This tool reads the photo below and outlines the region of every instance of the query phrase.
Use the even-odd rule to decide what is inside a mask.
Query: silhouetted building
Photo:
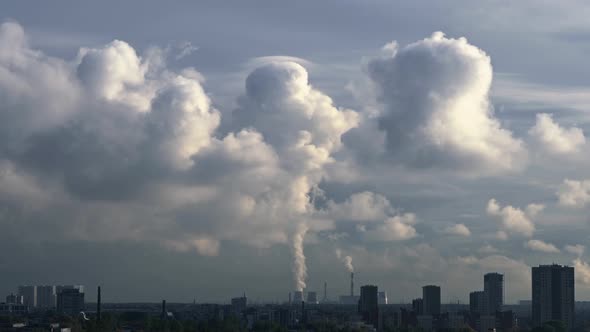
[[[56,303],[56,299],[55,288],[54,286],[44,285],[46,286],[37,286],[37,307],[44,308],[51,308],[55,307]]]
[[[311,291],[307,293],[307,303],[310,304],[318,304],[317,293]]]
[[[293,302],[295,305],[299,305],[304,299],[303,292],[301,291],[295,291],[293,294]]]
[[[385,291],[382,291],[378,292],[378,304],[383,305],[388,304],[388,302],[387,293]]]
[[[378,324],[378,287],[373,285],[366,285],[361,287],[361,291],[358,309],[361,316],[364,321],[368,324],[370,324],[377,328]]]
[[[27,306],[22,304],[8,303],[0,303],[0,314],[1,316],[8,315],[10,316],[15,315],[24,315],[28,313],[28,308]]]
[[[489,312],[488,307],[488,303],[487,294],[483,291],[475,291],[470,293],[469,302],[470,313],[477,313],[483,315],[488,313]]]
[[[84,310],[84,293],[77,289],[63,289],[57,296],[57,311],[60,313],[69,315],[74,316],[78,315],[80,312]]]
[[[241,312],[246,309],[247,305],[247,298],[244,293],[244,295],[241,297],[232,298],[231,301],[232,310],[235,312]]]
[[[480,332],[482,332],[495,331],[497,326],[496,323],[496,316],[494,315],[479,315],[479,316],[476,321],[476,330]]]
[[[488,273],[484,275],[484,291],[486,294],[488,302],[487,307],[487,313],[493,314],[497,311],[501,311],[504,303],[504,286],[503,288],[504,280],[503,275],[498,273]]]
[[[28,307],[31,308],[36,306],[37,299],[36,286],[19,286],[18,289],[18,295],[22,296],[23,298],[23,304]]]
[[[419,298],[412,300],[412,308],[415,315],[423,315],[424,313],[423,300],[422,298]]]
[[[534,326],[540,326],[544,323],[550,321],[559,321],[563,322],[567,329],[573,328],[575,292],[574,279],[574,268],[570,267],[553,264],[554,265],[543,265],[536,267],[532,267],[532,318]]]
[[[24,301],[24,299],[22,295],[16,295],[11,293],[11,294],[6,297],[6,303],[9,304],[14,304],[23,305]]]
[[[423,287],[423,298],[422,296],[423,304],[423,315],[439,315],[441,311],[441,291],[440,286],[428,285]]]
[[[496,312],[496,317],[497,327],[502,330],[504,331],[508,331],[513,329],[517,327],[517,320],[516,316],[514,312],[510,310],[506,310],[508,311]]]

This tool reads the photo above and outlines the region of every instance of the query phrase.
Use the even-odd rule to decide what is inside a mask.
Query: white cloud
[[[575,273],[576,281],[582,284],[587,287],[590,286],[590,266],[587,262],[583,261],[579,258],[578,258],[573,261],[573,262]]]
[[[471,235],[471,231],[463,224],[455,224],[444,229],[444,232],[448,234],[461,236],[465,237],[469,237]]]
[[[535,251],[539,251],[547,253],[557,253],[561,251],[554,245],[540,240],[533,239],[535,240],[529,240],[529,241],[525,243],[525,247]]]
[[[393,217],[386,219],[383,223],[372,229],[367,230],[364,234],[364,237],[369,241],[380,241],[384,242],[389,241],[398,241],[407,240],[416,237],[417,235],[416,229],[412,226],[416,221],[415,214],[407,213],[402,215]]]
[[[463,174],[482,175],[498,174],[521,169],[527,158],[527,154],[523,141],[514,138],[509,130],[503,128],[494,115],[489,99],[489,92],[492,79],[492,68],[489,56],[483,51],[468,43],[465,38],[454,39],[445,37],[443,33],[437,32],[430,37],[400,48],[394,42],[384,47],[382,56],[369,62],[368,72],[376,87],[380,102],[384,105],[379,121],[379,127],[386,132],[386,145],[394,161],[417,167],[440,167],[457,170]]]
[[[366,192],[355,193],[341,203],[336,203],[332,201],[328,201],[326,213],[330,218],[357,221],[379,221],[384,219],[391,215],[395,212],[387,198],[381,195],[372,192],[364,191]]]
[[[165,50],[151,49],[141,54],[126,42],[117,40],[102,46],[81,49],[76,60],[71,62],[47,56],[29,46],[23,29],[17,23],[5,23],[0,26],[0,132],[0,159],[9,159],[11,165],[28,175],[23,179],[45,179],[47,188],[62,188],[59,194],[47,195],[49,210],[66,212],[75,199],[78,207],[70,213],[85,208],[89,212],[82,219],[77,216],[61,216],[60,220],[73,221],[67,236],[100,239],[125,238],[152,242],[179,251],[193,250],[202,255],[217,255],[224,241],[236,241],[257,247],[288,243],[296,225],[309,219],[310,232],[333,229],[333,221],[324,219],[310,202],[309,195],[325,175],[325,167],[334,162],[333,154],[341,148],[341,136],[360,121],[356,112],[336,107],[330,97],[309,85],[307,69],[287,59],[266,58],[263,64],[247,76],[245,94],[239,98],[230,129],[219,133],[221,113],[214,108],[202,85],[203,77],[191,67],[177,71],[168,68]],[[388,209],[384,197],[374,196],[375,209]],[[356,196],[348,200],[352,206],[362,201]],[[114,229],[112,235],[95,229]]]
[[[559,200],[559,204],[562,206],[579,208],[583,207],[590,202],[590,180],[583,180],[581,181],[565,179],[563,183],[559,188],[557,194]]]
[[[580,244],[575,244],[577,245],[567,245],[563,248],[568,252],[577,255],[578,257],[582,256],[585,250],[585,246]]]
[[[506,232],[509,232],[519,234],[524,236],[531,237],[535,230],[535,226],[531,218],[536,216],[539,212],[543,210],[544,206],[539,204],[529,204],[524,211],[509,205],[502,207],[499,205],[495,199],[489,199],[486,211],[489,215],[494,216],[499,218],[502,224],[503,231],[499,237],[505,238]]]
[[[579,152],[581,148],[585,144],[586,140],[583,131],[579,128],[576,127],[564,128],[560,126],[554,121],[551,114],[541,113],[536,115],[536,125],[529,130],[529,134],[541,148],[546,150],[551,153],[560,154],[566,154]]]

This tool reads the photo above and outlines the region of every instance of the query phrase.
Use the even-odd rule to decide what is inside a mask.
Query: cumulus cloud
[[[490,199],[488,202],[486,212],[491,216],[497,217],[501,222],[502,229],[499,237],[505,238],[507,236],[506,232],[509,232],[529,237],[531,237],[535,230],[535,226],[531,218],[536,216],[539,212],[543,210],[544,206],[539,204],[529,204],[524,211],[518,208],[508,205],[501,207],[495,199]]]
[[[326,215],[336,219],[358,221],[362,222],[367,221],[380,221],[395,213],[395,211],[386,197],[372,192],[365,191],[365,192],[356,193],[347,198],[344,202],[340,203],[329,201],[325,210]]]
[[[590,265],[586,262],[578,258],[573,261],[573,262],[575,273],[575,275],[576,281],[584,285],[585,286],[590,286]]]
[[[360,122],[356,112],[336,107],[329,97],[309,84],[307,69],[291,61],[266,61],[247,76],[244,95],[239,98],[230,131],[220,132],[221,112],[215,109],[203,86],[203,76],[194,69],[173,70],[167,67],[166,50],[151,49],[141,54],[125,41],[116,40],[105,45],[81,49],[76,58],[70,61],[48,56],[30,47],[23,29],[16,22],[0,25],[0,129],[0,160],[6,170],[19,170],[19,176],[5,176],[1,180],[11,182],[11,187],[29,185],[28,189],[14,189],[0,200],[22,193],[38,197],[46,209],[64,214],[55,219],[71,222],[67,236],[99,240],[115,238],[154,242],[175,251],[194,251],[202,255],[217,255],[222,249],[222,241],[231,240],[258,247],[289,243],[290,234],[299,234],[295,226],[307,220],[310,232],[334,228],[333,221],[327,220],[317,211],[310,198],[325,174],[325,168],[334,161],[333,154],[341,148],[341,136]],[[22,227],[33,227],[36,215]],[[353,197],[348,200],[354,205],[360,199]]]
[[[548,253],[557,253],[561,251],[554,245],[540,240],[533,239],[525,243],[525,247],[526,247],[532,250],[537,251]]]
[[[416,216],[410,212],[402,215],[397,216],[386,219],[383,223],[371,229],[366,230],[364,234],[365,239],[372,241],[379,241],[383,242],[392,241],[401,241],[413,238],[417,236],[417,231],[413,226],[416,222]]]
[[[562,184],[559,188],[557,192],[558,199],[561,206],[579,208],[586,206],[590,201],[590,180],[583,180],[581,181],[565,179]]]
[[[455,224],[444,229],[444,233],[454,235],[466,237],[468,237],[471,235],[471,231],[463,224]]]
[[[568,252],[577,255],[578,257],[582,256],[585,250],[585,246],[580,244],[575,244],[577,245],[567,245],[563,248]]]
[[[536,125],[529,130],[529,134],[541,148],[551,153],[560,154],[578,153],[586,141],[583,131],[579,128],[576,127],[564,128],[553,120],[552,114],[542,113],[536,115]]]
[[[490,175],[521,169],[528,156],[523,142],[513,137],[512,133],[501,126],[499,120],[495,118],[489,98],[489,92],[492,79],[492,68],[489,56],[464,38],[455,39],[445,37],[443,33],[437,32],[430,37],[400,48],[395,42],[385,46],[381,57],[374,59],[368,63],[367,71],[374,84],[378,98],[383,107],[378,118],[379,128],[385,132],[387,150],[393,161],[416,167],[438,167],[457,170],[469,175]]]

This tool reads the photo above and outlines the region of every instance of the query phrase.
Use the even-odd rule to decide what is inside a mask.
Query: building
[[[423,303],[423,299],[422,298],[418,298],[413,300],[412,301],[412,308],[415,315],[423,315],[424,311]]]
[[[307,293],[307,303],[312,304],[318,304],[317,293],[312,291],[311,291]]]
[[[81,292],[79,293],[84,293],[84,286],[82,285],[56,285],[55,287],[55,291],[56,297],[62,290],[67,289],[77,289]]]
[[[60,313],[69,315],[74,316],[78,315],[80,312],[84,310],[84,293],[79,290],[81,289],[71,289],[62,289],[60,293],[57,296],[57,311]]]
[[[387,293],[385,291],[381,291],[379,292],[378,293],[378,304],[380,305],[384,305],[388,304],[388,302]]]
[[[37,290],[37,307],[44,308],[51,308],[55,307],[56,302],[55,287],[53,286],[36,286]]]
[[[493,314],[497,311],[501,311],[504,303],[504,279],[502,274],[496,273],[488,273],[484,275],[484,291],[486,294],[488,302],[486,310],[489,310],[485,313]]]
[[[543,265],[536,267],[532,267],[532,320],[533,326],[540,326],[544,323],[550,321],[562,321],[568,330],[573,327],[575,292],[574,277],[574,268],[570,267],[553,264],[554,265]]]
[[[16,295],[11,293],[10,295],[6,296],[6,303],[9,304],[14,304],[23,305],[24,301],[24,299],[22,295]]]
[[[422,299],[423,301],[423,314],[432,316],[440,314],[441,310],[440,311],[441,305],[441,287],[433,285],[428,285],[423,287],[423,295]]]
[[[36,307],[37,298],[36,287],[37,286],[19,286],[18,289],[18,295],[23,297],[23,304],[28,307],[31,308]]]
[[[28,308],[27,306],[22,304],[8,303],[0,303],[0,316],[25,315],[24,314],[28,313]]]
[[[232,310],[236,313],[240,313],[247,308],[247,298],[244,293],[244,295],[241,297],[232,298],[231,301]]]
[[[295,304],[297,305],[304,301],[303,291],[295,291],[293,294],[293,304]]]
[[[471,313],[477,313],[483,315],[489,313],[488,306],[488,302],[487,293],[484,291],[475,291],[470,293],[469,300],[469,307]]]
[[[378,287],[373,285],[366,285],[361,287],[361,291],[360,298],[358,306],[358,311],[362,318],[365,323],[370,324],[377,328],[378,324]]]
[[[477,318],[476,325],[476,330],[480,332],[493,331],[497,330],[496,329],[496,319],[495,315],[481,315]]]

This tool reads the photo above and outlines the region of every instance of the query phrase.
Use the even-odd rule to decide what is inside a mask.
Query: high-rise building
[[[488,307],[488,302],[487,293],[484,291],[475,291],[470,293],[469,301],[470,311],[472,313],[478,313],[484,315],[489,312]]]
[[[412,307],[413,311],[417,316],[425,314],[424,313],[423,300],[422,298],[418,298],[413,300],[412,301]]]
[[[573,325],[574,313],[575,289],[574,280],[574,268],[570,267],[553,264],[554,265],[543,265],[536,267],[532,267],[532,317],[534,326],[539,326],[548,321],[559,321],[563,322],[567,329],[571,329]]]
[[[377,328],[378,320],[378,287],[373,285],[366,285],[361,287],[361,291],[359,303],[358,307],[359,313],[367,324],[370,324]]]
[[[80,312],[84,310],[84,293],[80,291],[77,287],[73,289],[62,289],[60,293],[57,296],[57,311],[60,313],[69,315],[74,316],[78,315]]]
[[[423,304],[423,314],[426,315],[431,315],[431,316],[440,314],[441,302],[441,287],[433,285],[428,285],[423,287],[423,298],[422,296]]]
[[[37,304],[37,297],[36,286],[19,286],[18,289],[18,294],[16,295],[19,295],[23,297],[23,304],[28,307],[31,308],[36,306]]]
[[[293,304],[298,305],[305,300],[304,299],[303,291],[295,291],[293,294]]]
[[[496,273],[488,273],[484,275],[484,291],[486,294],[488,302],[487,309],[489,314],[495,314],[496,311],[501,311],[504,303],[504,279],[502,274]]]
[[[55,291],[55,287],[53,286],[37,286],[37,307],[44,308],[51,308],[55,307],[56,301]]]
[[[378,292],[378,304],[383,305],[388,304],[388,302],[387,293],[385,291],[382,291]]]
[[[307,294],[307,302],[310,304],[316,304],[318,303],[317,294],[316,292],[310,291]]]

